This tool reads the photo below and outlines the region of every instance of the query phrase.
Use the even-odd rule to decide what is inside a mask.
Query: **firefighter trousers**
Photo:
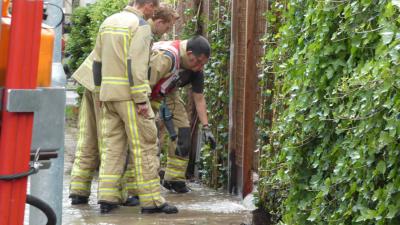
[[[98,124],[100,116],[100,107],[95,103],[99,101],[98,95],[85,88],[82,98],[79,115],[78,128],[79,126],[78,138],[74,161],[71,173],[70,192],[70,197],[75,195],[87,197],[90,195],[91,183],[94,174],[99,164],[99,140],[100,130],[98,130]]]
[[[121,203],[122,199],[121,192],[121,180],[123,175],[125,162],[128,155],[128,150],[133,162],[128,165],[128,170],[125,174],[126,181],[126,188],[128,192],[137,191],[140,201],[142,207],[150,207],[162,205],[165,201],[160,192],[160,180],[158,174],[159,160],[157,156],[157,130],[155,124],[153,111],[149,109],[151,113],[151,118],[146,118],[138,115],[133,101],[107,101],[102,103],[102,109],[101,132],[102,136],[101,155],[101,162],[99,176],[99,183],[98,198],[99,202],[105,202],[115,204]],[[124,146],[129,145],[129,150]]]
[[[99,104],[99,95],[86,89],[85,89],[82,97],[79,115],[79,124],[78,122],[79,129],[78,138],[74,161],[71,173],[70,190],[70,196],[80,196],[89,197],[91,192],[91,184],[94,174],[100,163],[100,153],[101,133],[100,129],[101,111]],[[132,188],[128,191],[126,187],[128,177],[135,176],[129,171],[130,164],[128,166],[122,180],[122,188],[123,192],[121,194],[124,202],[128,196],[137,196],[137,191]]]
[[[165,171],[164,180],[169,181],[186,181],[186,171],[189,159],[189,155],[191,148],[191,135],[188,117],[184,104],[183,100],[179,96],[178,92],[174,92],[169,95],[166,100],[166,104],[171,111],[173,115],[173,119],[174,127],[178,137],[175,141],[171,142],[168,147],[167,166]]]

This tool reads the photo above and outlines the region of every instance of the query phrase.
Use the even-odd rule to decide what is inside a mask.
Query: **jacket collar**
[[[179,49],[181,61],[181,67],[186,68],[184,69],[188,69],[187,62],[188,58],[187,53],[187,40],[182,40],[180,43],[180,49]]]
[[[142,18],[144,18],[144,16],[142,12],[138,10],[134,7],[130,6],[126,6],[124,9],[124,11],[127,11],[133,13]]]

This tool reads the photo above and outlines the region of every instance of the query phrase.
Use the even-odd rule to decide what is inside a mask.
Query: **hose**
[[[45,214],[48,220],[46,225],[56,225],[57,221],[57,218],[55,213],[51,207],[45,202],[38,198],[34,196],[27,194],[26,199],[26,203],[37,208]]]

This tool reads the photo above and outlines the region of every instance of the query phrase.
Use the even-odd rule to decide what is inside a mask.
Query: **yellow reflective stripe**
[[[127,77],[115,76],[103,76],[102,79],[105,80],[120,80],[129,82],[128,78]]]
[[[104,30],[106,31],[101,31],[100,33],[101,35],[108,34],[113,34],[126,36],[130,36],[129,34],[123,31],[112,31]]]
[[[106,76],[108,77],[103,77],[102,79],[102,83],[106,84],[123,85],[129,85],[129,81],[127,77],[123,77],[119,76],[120,77],[114,76],[116,77],[112,76]]]
[[[77,168],[74,168],[73,171],[78,173],[87,174],[85,175],[90,175],[94,174],[94,171],[92,170],[85,170]]]
[[[87,130],[86,132],[87,126],[86,127],[87,109],[87,99],[88,98],[84,97],[81,106],[79,122],[79,128],[78,139],[76,157],[75,162],[73,166],[73,172],[74,170],[74,169],[78,169],[77,166],[78,165],[80,164],[82,152],[83,144],[85,141],[87,135],[86,134]]]
[[[183,177],[184,175],[184,171],[179,171],[171,168],[167,168],[166,171],[167,174],[173,174],[170,176],[175,177]]]
[[[117,188],[99,188],[99,191],[104,192],[119,192],[119,189]]]
[[[145,184],[137,185],[137,188],[144,189],[148,189],[152,190],[154,188],[158,187],[160,185],[158,181],[157,183],[147,184]]]
[[[101,30],[108,30],[117,31],[126,32],[128,31],[129,33],[129,28],[119,27],[104,26],[106,27],[102,27]]]
[[[137,186],[136,182],[127,182],[126,185],[127,186],[137,187],[138,185]]]
[[[127,46],[127,42],[126,37],[125,35],[123,39],[124,41],[124,56],[125,72],[125,77],[128,77],[128,67],[127,62],[128,56],[127,51],[128,53]]]
[[[129,121],[129,128],[131,136],[134,156],[135,164],[136,179],[139,181],[143,179],[141,176],[141,165],[139,141],[137,136],[136,121],[135,109],[133,104],[131,101],[127,102],[127,106]]]
[[[134,94],[146,92],[148,90],[139,90],[135,91],[131,91],[131,94]]]
[[[160,192],[151,192],[153,193],[149,193],[139,194],[140,201],[141,199],[142,198],[157,197],[161,196],[160,195]]]
[[[85,170],[79,169],[77,166],[72,169],[72,173],[70,174],[75,175],[80,175],[89,176],[93,176],[94,172],[94,171],[89,170]]]
[[[120,81],[103,81],[105,82],[102,81],[103,84],[119,85],[125,86],[129,86],[129,83],[127,83]]]
[[[141,85],[133,86],[131,87],[131,91],[138,90],[147,90],[151,87],[147,84],[143,84]]]
[[[174,163],[176,162],[172,162],[168,161],[167,163],[167,167],[171,167],[169,166],[174,167],[185,167],[185,165]]]
[[[142,163],[141,158],[142,160],[140,144],[138,133],[139,133],[138,131],[136,119],[136,113],[135,107],[132,101],[128,102],[131,106],[131,113],[133,116],[133,125],[136,142],[137,149],[137,153],[136,155],[137,161],[135,164],[137,167],[137,183],[140,183],[142,180],[143,182],[142,171]]]
[[[99,179],[99,181],[106,183],[114,183],[117,181],[115,180],[103,179]]]
[[[109,193],[105,192],[107,193],[100,193],[100,195],[105,196],[111,196],[119,198],[121,198],[121,194],[119,193]]]
[[[149,88],[149,85],[145,83],[146,84],[136,85],[131,87],[131,89],[136,89],[146,87],[144,88]]]
[[[72,181],[71,184],[84,185],[89,185],[89,182],[84,182],[76,181]]]
[[[181,160],[174,158],[167,158],[167,164],[169,164],[177,166],[186,166],[186,165],[188,162],[188,160]]]
[[[121,178],[121,175],[107,175],[101,174],[103,175],[100,175],[99,179],[109,178],[110,179],[117,179]]]
[[[106,118],[107,117],[103,116],[101,118],[101,124],[100,122],[101,128],[101,136],[102,142],[104,138],[104,134],[106,134]],[[106,162],[106,155],[104,150],[105,146],[104,143],[99,147],[101,147],[100,154],[101,162]],[[101,107],[102,113],[102,115],[105,115],[106,107]],[[100,171],[103,171],[104,167],[104,163],[100,163]],[[107,176],[101,173],[99,174],[99,178],[101,178],[103,176]]]
[[[152,202],[157,201],[161,199],[161,197],[147,197],[145,198],[141,198],[140,201],[144,203],[144,202],[149,203],[147,202]]]
[[[71,182],[71,189],[78,190],[90,190],[90,183],[86,182]]]
[[[71,186],[71,190],[77,190],[86,191],[90,191],[90,188],[79,187],[75,187]]]
[[[95,88],[93,92],[95,93],[99,93],[100,91],[100,86],[95,86]],[[100,155],[101,153],[101,148],[100,150]],[[101,147],[101,146],[100,145],[100,147]]]

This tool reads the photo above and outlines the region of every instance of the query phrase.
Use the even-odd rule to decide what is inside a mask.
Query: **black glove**
[[[204,125],[206,126],[202,126],[204,127],[202,128],[204,141],[209,144],[210,144],[211,149],[215,149],[216,147],[216,141],[211,131],[211,130],[208,125]]]

